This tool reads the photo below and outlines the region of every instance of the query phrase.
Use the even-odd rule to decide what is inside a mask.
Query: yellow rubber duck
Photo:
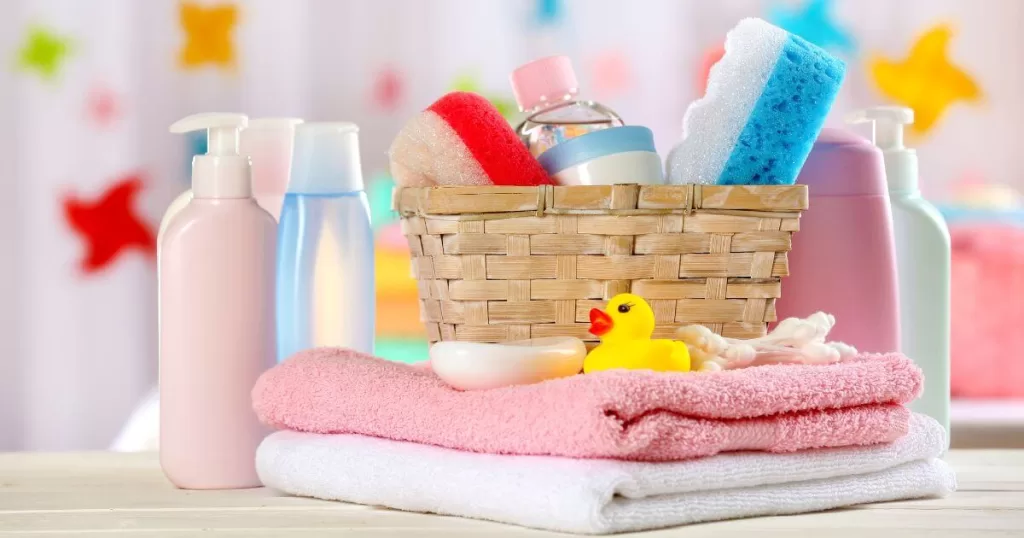
[[[595,309],[590,310],[590,332],[601,339],[601,343],[589,352],[584,361],[584,373],[613,369],[647,369],[657,371],[669,371],[688,372],[691,367],[689,351],[685,343],[669,340],[651,340],[656,323],[653,311],[644,298],[626,293],[614,296],[609,302],[605,310]]]

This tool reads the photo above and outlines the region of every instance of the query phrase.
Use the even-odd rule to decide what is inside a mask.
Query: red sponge
[[[426,110],[412,119],[397,135],[389,151],[392,173],[399,185],[406,186],[447,185],[512,185],[531,186],[554,183],[494,106],[482,96],[467,92],[450,92],[434,103]]]

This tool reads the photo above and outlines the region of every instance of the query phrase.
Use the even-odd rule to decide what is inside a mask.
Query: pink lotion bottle
[[[788,254],[790,277],[783,279],[782,295],[776,305],[778,318],[805,317],[818,311],[834,314],[837,326],[829,333],[829,340],[845,342],[863,352],[893,352],[900,351],[898,281],[894,233],[882,152],[867,140],[849,131],[827,128],[822,131],[796,181],[809,186],[809,206],[800,219],[800,230],[793,234],[792,251]]]
[[[247,116],[234,114],[201,114],[184,118],[170,127],[174,133],[208,129],[208,154],[193,157],[192,200],[170,219],[160,244],[160,353],[159,364],[160,406],[160,462],[166,477],[180,489],[235,489],[261,486],[253,463],[257,447],[267,433],[252,410],[250,392],[258,377],[275,364],[275,266],[277,225],[273,217],[258,205],[252,195],[249,158],[239,154],[239,131],[246,126]]]

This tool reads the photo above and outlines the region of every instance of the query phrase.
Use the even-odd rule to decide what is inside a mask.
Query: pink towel
[[[317,433],[353,433],[486,453],[669,461],[739,450],[787,452],[811,448],[862,445],[893,441],[908,432],[909,413],[902,405],[918,395],[922,382],[920,371],[902,355],[865,356],[843,364],[764,366],[732,371],[669,374],[644,371],[609,371],[496,390],[463,392],[451,388],[430,371],[341,349],[323,348],[302,352],[265,373],[253,389],[254,408],[263,422],[280,428]]]

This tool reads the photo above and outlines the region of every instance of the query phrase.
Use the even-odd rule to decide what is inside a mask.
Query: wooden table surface
[[[477,536],[519,537],[556,535],[512,526],[467,519],[416,514],[348,504],[281,496],[265,489],[229,491],[181,491],[174,488],[162,477],[155,454],[81,453],[0,453],[0,536],[74,535],[135,537],[207,535],[249,537],[278,536],[380,536],[405,535],[440,537]],[[702,524],[624,536],[725,538],[743,536],[801,538],[847,537],[968,536],[1024,536],[1024,450],[967,450],[951,452],[946,459],[956,468],[960,487],[957,493],[947,499],[886,503],[805,515],[759,518]]]

